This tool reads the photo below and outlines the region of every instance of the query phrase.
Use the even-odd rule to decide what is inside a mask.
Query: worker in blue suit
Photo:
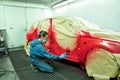
[[[47,32],[42,30],[41,32],[40,30],[39,37],[40,38],[34,39],[35,40],[31,41],[30,46],[30,58],[31,64],[35,67],[39,68],[39,70],[43,71],[41,72],[45,72],[52,73],[54,71],[52,66],[51,66],[47,63],[42,60],[43,59],[57,60],[66,58],[68,54],[67,52],[66,54],[66,52],[60,55],[61,56],[54,55],[50,53],[44,48],[43,44],[47,42],[48,38],[48,33]]]

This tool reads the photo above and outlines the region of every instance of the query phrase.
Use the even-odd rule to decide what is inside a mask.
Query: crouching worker
[[[39,36],[39,38],[37,39],[33,39],[35,40],[31,41],[30,46],[30,58],[31,64],[35,67],[39,68],[40,71],[45,72],[52,73],[53,71],[53,67],[51,66],[47,63],[42,60],[43,59],[47,59],[54,60],[63,59],[67,57],[68,53],[66,53],[66,52],[59,56],[55,55],[54,55],[50,53],[44,48],[43,44],[47,42],[48,38],[48,33],[45,31],[40,31]]]

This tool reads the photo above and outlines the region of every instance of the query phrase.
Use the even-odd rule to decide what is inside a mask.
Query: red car
[[[86,69],[89,76],[92,76],[99,79],[102,77],[102,79],[108,79],[111,77],[115,77],[120,76],[120,33],[112,31],[99,28],[98,26],[85,20],[81,18],[69,17],[56,17],[52,18],[48,18],[37,22],[33,24],[29,31],[26,33],[27,42],[25,46],[26,51],[29,56],[29,42],[38,37],[39,36],[37,36],[40,31],[40,30],[44,30],[48,32],[48,38],[49,38],[48,42],[45,46],[47,50],[53,54],[60,55],[64,52],[66,51],[70,51],[69,56],[65,59],[72,61],[79,63],[80,63],[80,65]],[[111,70],[112,67],[112,72]],[[106,71],[105,69],[106,67]],[[100,70],[97,70],[98,69]]]

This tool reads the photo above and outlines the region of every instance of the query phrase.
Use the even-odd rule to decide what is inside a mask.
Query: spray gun
[[[68,46],[66,49],[66,53],[69,54],[70,52],[70,48]]]
[[[60,58],[59,61],[62,59],[66,58],[67,56],[70,52],[70,48],[68,46],[66,49],[66,52],[60,55],[59,58]]]

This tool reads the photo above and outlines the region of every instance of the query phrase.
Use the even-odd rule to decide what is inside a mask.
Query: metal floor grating
[[[77,67],[71,66],[69,66],[69,65],[54,61],[49,61],[50,65],[52,65],[54,67],[55,71],[54,73],[49,73],[37,72],[33,72],[31,68],[29,68],[22,70],[18,70],[20,69],[28,67],[30,67],[29,57],[26,55],[24,50],[19,50],[17,51],[11,51],[9,55],[11,61],[15,69],[17,74],[20,79],[21,80],[94,80],[90,78],[89,78],[86,73],[86,72]]]

